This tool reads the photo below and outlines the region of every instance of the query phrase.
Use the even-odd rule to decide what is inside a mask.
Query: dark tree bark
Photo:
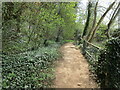
[[[63,31],[61,27],[62,26],[57,26],[59,27],[57,32],[57,36],[56,37],[55,42],[59,42],[60,41],[60,37]],[[63,18],[62,14],[61,13],[61,9],[60,4],[62,4],[58,2],[58,7],[59,5],[57,14],[62,18]]]
[[[63,30],[60,28],[59,27],[57,34],[57,36],[55,42],[59,42],[60,41],[60,37],[61,35]]]
[[[90,18],[91,14],[91,10],[92,4],[90,1],[88,4],[88,13],[86,22],[82,36],[82,39],[87,33],[87,32],[89,25]]]
[[[92,32],[93,28],[95,27],[96,23],[97,12],[98,0],[95,5],[94,11],[94,15],[93,24],[91,29],[88,34],[86,38],[88,40],[89,37]]]
[[[97,24],[93,29],[92,31],[93,31],[90,35],[89,39],[88,40],[90,43],[92,41],[95,34],[99,27],[106,15],[111,9],[115,3],[116,0],[107,8],[107,9],[103,15],[101,17]]]
[[[116,18],[120,12],[120,3],[118,3],[118,5],[113,13],[113,14],[108,24],[107,25],[106,35],[109,40],[110,37],[110,31],[109,33],[110,29],[110,28]]]

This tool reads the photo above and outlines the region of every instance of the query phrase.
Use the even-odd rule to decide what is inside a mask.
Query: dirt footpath
[[[60,50],[61,50],[61,51],[63,54],[63,60],[59,60],[57,63],[56,70],[55,69],[56,78],[54,82],[56,84],[52,87],[57,88],[97,88],[97,84],[92,79],[90,76],[89,68],[88,63],[81,53],[80,54],[80,50],[75,47],[72,43],[68,43],[64,45],[63,45]]]

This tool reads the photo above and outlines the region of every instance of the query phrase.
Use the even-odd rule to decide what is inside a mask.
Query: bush
[[[58,43],[54,42],[56,41],[48,40],[48,47],[52,47],[57,48],[61,46],[61,43],[56,42]]]
[[[117,38],[115,37],[119,37],[120,39],[120,28],[113,31],[115,32],[112,33],[112,37]]]
[[[65,43],[72,42],[74,42],[74,40],[64,40]]]
[[[49,87],[51,83],[51,80],[54,79],[52,64],[55,59],[56,61],[59,56],[59,53],[56,48],[42,47],[44,48],[39,48],[39,49],[35,51],[31,51],[19,54],[13,55],[2,55],[2,70],[3,82],[2,84],[3,88],[36,88],[45,87]]]
[[[118,38],[114,38],[110,40],[107,42],[106,41],[105,49],[101,51],[101,53],[99,57],[98,62],[96,73],[100,83],[101,87],[114,88],[120,88],[120,39]]]

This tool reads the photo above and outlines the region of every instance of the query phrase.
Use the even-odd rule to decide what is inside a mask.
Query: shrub
[[[101,87],[114,88],[120,88],[120,39],[118,38],[114,38],[106,42],[105,49],[101,51],[101,53],[98,60],[97,71],[96,69],[97,76],[99,80]]]
[[[3,82],[2,84],[3,88],[36,88],[45,87],[49,87],[51,83],[49,82],[53,79],[54,79],[52,64],[54,60],[55,60],[59,57],[59,53],[56,48],[42,47],[44,48],[39,48],[39,49],[35,51],[31,51],[19,54],[13,55],[2,55],[2,70]]]

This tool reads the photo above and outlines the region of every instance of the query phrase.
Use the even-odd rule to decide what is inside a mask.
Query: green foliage
[[[111,36],[115,38],[118,37],[120,37],[120,28],[115,30],[114,30]]]
[[[3,18],[2,16],[3,34],[3,50],[4,52],[9,54],[12,53],[19,53],[31,48],[35,47],[36,48],[40,47],[44,42],[45,39],[55,41],[55,39],[58,35],[60,38],[61,39],[71,39],[73,36],[74,30],[76,26],[75,27],[76,13],[75,14],[76,9],[75,7],[76,3],[74,2],[51,2],[15,2],[3,2],[2,9]],[[59,29],[61,30],[60,35],[59,33]]]
[[[66,40],[63,42],[67,43],[70,42],[74,42],[74,40]]]
[[[53,83],[50,81],[54,79],[54,72],[53,67],[52,65],[53,61],[57,60],[57,59],[60,55],[56,48],[48,47],[42,47],[44,48],[39,48],[39,49],[35,51],[31,51],[19,54],[13,55],[2,55],[2,61],[3,59],[2,66],[2,74],[3,80],[2,84],[3,88],[35,88],[48,87]]]
[[[120,38],[114,38],[112,39],[107,41],[105,47],[106,48],[102,51],[101,52],[101,53],[98,60],[97,68],[96,73],[101,86],[101,87],[114,88],[120,88]]]
[[[76,7],[76,2],[46,2],[3,2],[2,5],[2,41],[3,47],[2,51],[5,55],[2,55],[3,65],[3,74],[2,72],[3,80],[3,88],[34,88],[46,87],[50,86],[51,82],[50,82],[54,77],[53,71],[52,69],[53,61],[57,59],[59,55],[59,54],[56,48],[60,46],[63,42],[61,42],[61,40],[70,39],[73,37],[73,33],[75,28],[76,13],[75,12],[76,10],[75,5]],[[59,43],[54,42],[58,36],[60,40],[61,39]],[[49,46],[47,47],[42,47],[44,46]],[[60,34],[59,34],[59,30],[60,30]]]
[[[48,42],[48,47],[51,47],[58,48],[62,45],[61,41],[60,43],[56,43],[55,41],[50,40],[46,41]]]
[[[107,28],[108,27],[104,24],[101,24],[99,28],[96,32],[96,37],[95,38],[97,42],[103,41],[107,39],[107,38],[105,34],[107,32],[105,32]]]

